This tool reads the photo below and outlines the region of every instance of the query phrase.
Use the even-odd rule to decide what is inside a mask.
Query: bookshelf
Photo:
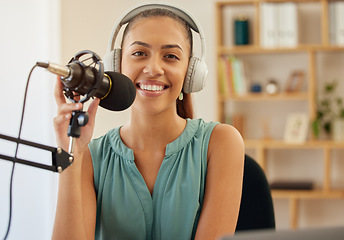
[[[283,141],[283,122],[289,112],[298,111],[306,112],[310,122],[315,119],[317,108],[317,92],[324,80],[324,76],[331,74],[326,71],[327,66],[323,63],[329,58],[335,58],[344,63],[344,44],[340,42],[333,42],[330,11],[333,11],[332,3],[344,1],[318,0],[230,0],[216,2],[215,6],[218,67],[219,67],[224,56],[234,56],[246,63],[245,70],[250,73],[246,77],[248,89],[246,94],[229,93],[220,88],[224,87],[223,72],[218,68],[218,119],[222,122],[228,122],[228,117],[237,113],[245,115],[245,119],[244,126],[241,130],[244,138],[246,148],[253,153],[255,158],[269,177],[268,164],[270,163],[269,152],[278,150],[293,151],[318,151],[321,159],[322,176],[320,185],[311,190],[272,190],[273,199],[287,199],[289,204],[289,227],[294,229],[299,227],[299,201],[306,199],[344,199],[344,187],[336,188],[332,186],[333,180],[332,168],[334,152],[344,150],[344,142],[337,142],[326,138],[319,140],[314,138],[310,130],[306,141],[301,144],[293,144]],[[262,24],[261,8],[263,4],[270,3],[277,4],[291,2],[296,6],[299,26],[297,44],[293,46],[267,46],[262,43]],[[245,45],[235,45],[233,38],[234,31],[233,22],[238,13],[246,15],[249,23],[249,43]],[[299,68],[306,73],[302,88],[294,92],[286,92],[284,88],[290,72]],[[280,84],[280,91],[272,95],[264,92],[264,85],[270,77],[276,78]],[[274,125],[277,130],[272,133],[252,133],[257,128],[263,128],[262,120],[250,121],[250,119],[268,118],[268,125]],[[255,77],[260,79],[261,91],[257,93],[250,92],[249,86],[256,81]],[[264,116],[247,115],[247,112],[241,113],[242,109],[247,109],[257,112],[262,111]],[[344,73],[337,65],[336,74],[340,76],[344,85]],[[278,111],[264,109],[277,104]],[[283,69],[277,65],[285,65]],[[269,68],[265,66],[273,65]],[[279,69],[274,72],[274,68]]]

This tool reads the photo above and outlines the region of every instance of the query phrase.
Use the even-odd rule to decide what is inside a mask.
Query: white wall
[[[1,93],[0,116],[0,133],[17,137],[20,121],[23,97],[27,78],[36,61],[43,61],[47,60],[60,61],[59,56],[59,0],[0,0],[0,7],[1,37],[0,44],[1,57],[0,62],[1,70],[0,85]],[[11,230],[8,239],[50,239],[56,204],[57,174],[46,170],[42,170],[16,163],[13,185],[13,206]],[[52,119],[56,111],[52,93],[55,78],[42,69],[36,69],[33,73],[30,83],[22,133],[22,138],[28,140],[55,147],[52,124]],[[12,166],[11,162],[0,159],[0,239],[4,237],[6,232],[9,214],[9,191],[10,177]],[[44,151],[38,151],[20,147],[18,157],[51,165],[51,154]],[[13,157],[15,145],[0,139],[0,153]]]

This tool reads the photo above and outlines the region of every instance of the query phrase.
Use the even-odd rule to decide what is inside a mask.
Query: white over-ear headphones
[[[159,8],[166,9],[171,11],[179,17],[183,19],[190,27],[193,30],[199,34],[201,42],[201,57],[199,58],[191,56],[188,68],[184,82],[183,91],[184,93],[188,93],[197,92],[203,89],[208,72],[207,67],[205,61],[205,41],[204,37],[203,32],[199,24],[197,24],[196,20],[192,18],[190,14],[187,13],[179,8],[170,5],[162,4],[145,4],[140,6],[136,7],[124,14],[124,15],[115,26],[112,32],[108,46],[107,52],[104,58],[104,67],[106,71],[111,71],[120,72],[121,54],[121,49],[119,48],[114,49],[116,39],[121,27],[127,23],[137,15],[143,11],[148,9],[152,9]]]

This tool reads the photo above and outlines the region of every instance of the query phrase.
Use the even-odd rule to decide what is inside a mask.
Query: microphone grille
[[[126,109],[130,107],[134,101],[136,96],[136,88],[132,81],[126,76],[122,74],[117,72],[108,71],[104,73],[107,74],[112,82],[112,86],[108,94],[105,98],[100,101],[100,106],[111,111],[121,111]]]

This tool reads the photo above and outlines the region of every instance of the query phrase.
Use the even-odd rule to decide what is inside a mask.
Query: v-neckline
[[[197,121],[193,121],[190,119],[186,119],[186,123],[185,127],[183,131],[175,140],[170,143],[166,145],[165,155],[162,161],[157,174],[154,185],[152,194],[150,191],[141,173],[137,167],[135,163],[134,151],[132,149],[125,145],[120,136],[120,129],[119,127],[117,133],[119,137],[121,148],[124,151],[120,154],[122,155],[131,162],[132,170],[136,171],[134,175],[140,183],[140,191],[141,195],[145,191],[146,198],[148,194],[152,200],[158,196],[158,192],[166,185],[165,181],[167,181],[167,176],[164,175],[169,172],[170,167],[164,165],[168,164],[166,162],[171,155],[178,152],[187,145],[187,144],[192,138],[197,130],[197,125],[198,127]],[[141,187],[144,186],[144,191]]]

